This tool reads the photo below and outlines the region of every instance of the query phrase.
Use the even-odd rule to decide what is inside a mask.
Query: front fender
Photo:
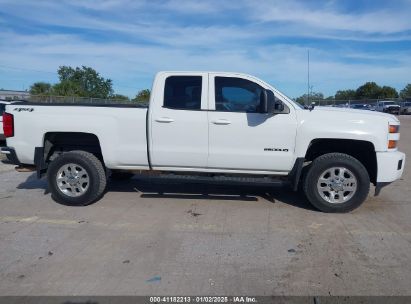
[[[388,121],[384,122],[380,117],[373,117],[369,115],[372,118],[362,117],[365,115],[356,115],[341,113],[338,116],[331,112],[330,115],[317,114],[314,112],[309,113],[299,119],[299,123],[297,127],[296,148],[296,157],[304,157],[311,142],[316,139],[342,139],[366,141],[372,143],[376,151],[387,151]]]

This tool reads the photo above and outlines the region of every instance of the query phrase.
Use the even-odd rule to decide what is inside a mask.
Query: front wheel
[[[316,158],[312,163],[304,179],[304,191],[308,199],[314,207],[324,212],[342,213],[351,211],[358,207],[364,202],[368,195],[370,186],[370,181],[368,173],[365,167],[356,159],[346,154],[338,153],[329,153]]]
[[[100,160],[91,153],[83,151],[73,151],[64,153],[56,158],[50,163],[47,174],[49,188],[53,199],[59,203],[72,206],[82,206],[87,205],[97,200],[103,193],[106,187],[106,176],[104,168]]]

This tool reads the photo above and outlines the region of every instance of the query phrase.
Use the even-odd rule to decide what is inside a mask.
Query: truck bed
[[[6,106],[6,112],[14,114],[14,121],[15,135],[24,134],[24,136],[15,136],[7,139],[7,145],[16,149],[19,162],[26,164],[34,164],[34,152],[33,147],[43,147],[46,133],[55,132],[73,132],[88,133],[96,135],[100,144],[105,164],[109,169],[147,169],[149,166],[148,162],[146,130],[147,121],[147,108],[132,104],[68,103],[44,103],[22,102]]]

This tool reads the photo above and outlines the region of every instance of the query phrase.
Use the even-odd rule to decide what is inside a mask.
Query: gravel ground
[[[411,295],[411,201],[410,162],[408,161],[403,179],[383,189],[379,197],[369,197],[362,207],[349,214],[325,214],[312,209],[302,196],[284,189],[271,189],[260,187],[243,187],[161,183],[153,183],[135,179],[125,182],[113,182],[102,200],[90,206],[77,208],[59,205],[50,198],[45,180],[36,180],[34,173],[16,173],[11,165],[0,164],[0,295],[245,295]],[[411,116],[402,117],[401,150],[411,156]]]

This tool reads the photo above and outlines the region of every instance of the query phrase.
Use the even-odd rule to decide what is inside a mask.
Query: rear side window
[[[172,76],[167,78],[165,82],[164,101],[164,107],[173,109],[190,110],[200,110],[201,108],[202,76]]]
[[[0,104],[0,116],[4,113],[5,109],[5,104]]]

